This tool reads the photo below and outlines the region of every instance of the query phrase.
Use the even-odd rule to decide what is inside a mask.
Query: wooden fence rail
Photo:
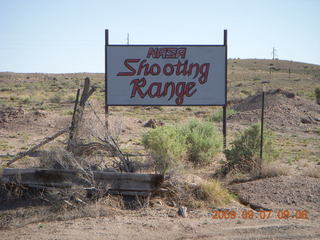
[[[148,194],[160,188],[163,181],[163,175],[157,174],[120,173],[120,172],[90,171],[62,169],[27,169],[5,168],[0,171],[0,183],[4,184],[9,183],[13,183],[20,184],[24,186],[42,188],[52,188],[50,187],[63,188],[90,187],[95,186],[108,186],[110,193],[113,193],[127,195],[133,194],[144,195]]]

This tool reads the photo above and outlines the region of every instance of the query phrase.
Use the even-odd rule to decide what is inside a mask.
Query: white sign
[[[143,46],[129,45],[127,46],[107,45],[107,99],[108,105],[183,105],[225,105],[226,71],[226,55],[225,46],[187,46],[183,45],[179,46]]]

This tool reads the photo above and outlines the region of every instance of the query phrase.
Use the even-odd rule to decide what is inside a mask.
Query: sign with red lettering
[[[183,105],[187,106],[198,105],[226,105],[226,50],[224,45],[206,46],[208,45],[198,46],[181,45],[179,46],[154,46],[132,45],[108,45],[106,50],[107,52],[107,101],[109,106],[132,105]]]

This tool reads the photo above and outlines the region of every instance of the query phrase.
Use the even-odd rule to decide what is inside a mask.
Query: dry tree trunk
[[[82,121],[86,102],[95,90],[92,86],[90,90],[90,78],[85,78],[84,88],[78,105],[79,92],[78,90],[75,106],[72,123],[71,125],[68,144],[67,150],[72,152],[75,156],[88,155],[95,151],[100,150],[105,151],[111,153],[111,155],[116,157],[120,161],[116,162],[116,163],[121,171],[129,172],[133,172],[134,168],[132,163],[127,156],[123,154],[113,137],[109,134],[103,139],[97,137],[100,142],[93,142],[84,144],[79,141],[80,129],[81,131],[80,125]],[[107,131],[107,128],[104,130]]]
[[[66,148],[70,151],[75,152],[78,144],[78,138],[80,131],[80,125],[82,120],[86,102],[95,90],[94,86],[93,88],[92,86],[90,90],[90,79],[87,77],[85,80],[84,87],[79,104],[79,106],[78,107],[79,90],[77,94],[77,99],[76,99],[74,112],[70,131],[69,136],[68,147]]]

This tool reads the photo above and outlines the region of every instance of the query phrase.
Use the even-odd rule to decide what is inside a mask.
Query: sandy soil
[[[223,208],[189,210],[186,218],[180,217],[177,213],[178,208],[165,205],[161,198],[151,200],[151,206],[138,210],[122,210],[118,207],[110,207],[110,204],[106,205],[104,201],[97,202],[81,209],[53,212],[51,206],[45,205],[34,206],[36,199],[29,201],[29,206],[23,205],[23,200],[19,199],[15,204],[9,202],[2,204],[0,218],[2,225],[0,229],[1,239],[41,239],[45,240],[62,239],[194,239],[235,239],[240,240],[255,239],[259,240],[266,239],[320,239],[320,216],[319,203],[320,179],[298,176],[282,176],[241,183],[233,184],[228,188],[239,195],[240,202],[234,201]],[[228,217],[228,212],[235,212],[234,218]],[[285,211],[289,212],[290,216],[284,216]]]
[[[155,209],[146,209],[138,211],[122,211],[115,214],[110,211],[109,216],[92,218],[82,218],[73,220],[63,221],[43,222],[30,224],[20,227],[0,231],[1,239],[42,239],[46,240],[61,239],[167,239],[235,239],[239,240],[258,239],[320,239],[320,223],[319,219],[298,220],[296,219],[279,219],[274,215],[269,219],[265,220],[257,218],[244,220],[240,217],[235,219],[212,219],[208,212],[191,212],[187,218],[178,217],[174,209],[169,209],[157,208]],[[239,213],[245,209],[236,206],[231,209]]]

